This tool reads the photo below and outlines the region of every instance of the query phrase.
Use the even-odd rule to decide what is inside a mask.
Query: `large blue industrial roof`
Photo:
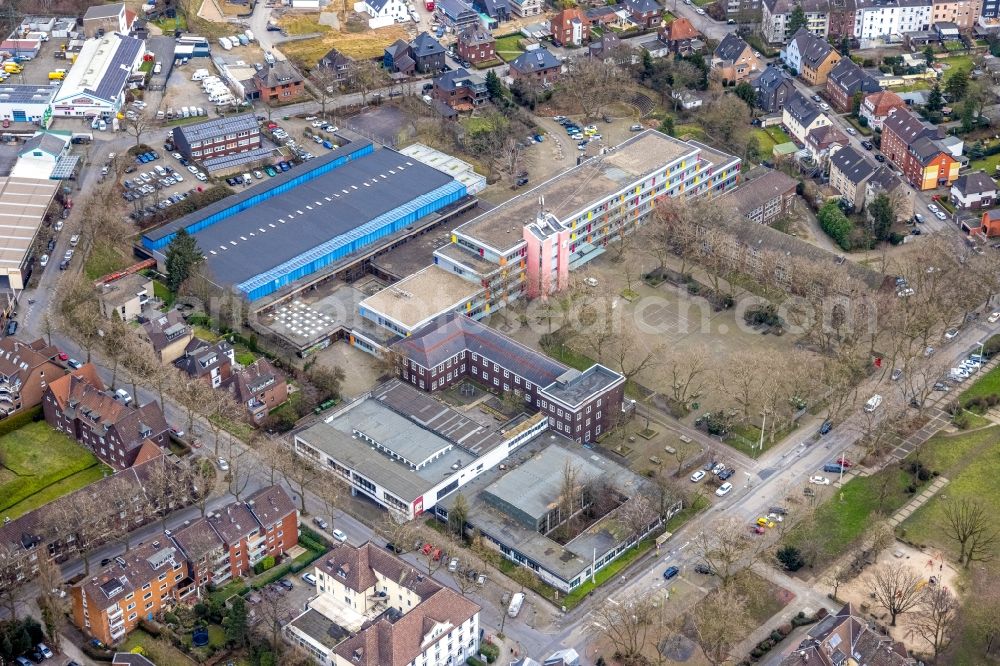
[[[245,210],[194,233],[199,247],[204,254],[213,279],[220,284],[236,285],[270,273],[277,267],[289,267],[306,254],[342,237],[363,231],[366,226],[393,211],[424,200],[427,195],[455,181],[449,175],[387,148],[353,160],[334,170],[296,185]]]

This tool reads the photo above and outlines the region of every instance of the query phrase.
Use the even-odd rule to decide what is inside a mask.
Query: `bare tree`
[[[712,592],[695,606],[690,615],[690,623],[693,627],[695,636],[709,662],[714,666],[718,666],[728,661],[734,648],[742,638],[752,627],[747,610],[748,600],[733,587],[722,587]]]
[[[579,476],[579,470],[567,459],[561,473],[561,481],[559,497],[559,519],[561,523],[558,529],[564,538],[569,538],[573,528],[573,518],[582,499],[582,486]]]
[[[375,530],[384,536],[388,543],[392,543],[397,553],[402,555],[414,550],[418,541],[419,533],[417,526],[414,521],[407,520],[403,515],[386,511]]]
[[[630,536],[636,539],[636,547],[639,543],[639,539],[657,519],[660,515],[652,498],[644,494],[636,494],[625,502],[618,510],[616,516],[618,521],[627,531]]]
[[[351,80],[351,87],[360,94],[362,106],[366,106],[369,95],[375,91],[388,85],[390,81],[389,73],[382,67],[380,62],[368,59],[357,61]]]
[[[854,575],[846,566],[836,565],[829,569],[823,579],[825,583],[831,586],[832,590],[831,594],[834,601],[838,601],[838,592],[841,585],[854,579]]]
[[[609,641],[623,663],[630,663],[641,656],[647,645],[658,611],[656,602],[652,595],[645,593],[638,593],[619,600],[615,604],[607,603],[600,604],[592,611],[595,626]]]
[[[224,428],[234,425],[245,414],[241,404],[236,403],[232,395],[228,390],[213,390],[202,397],[208,401],[202,404],[202,411],[208,416],[206,422],[213,435],[214,445],[214,456],[219,457],[220,436]]]
[[[123,475],[117,475],[106,481],[102,487],[102,496],[108,507],[118,515],[120,528],[119,532],[124,540],[126,552],[131,549],[132,529],[144,520],[150,508],[141,490],[138,486]]]
[[[81,273],[60,285],[59,312],[61,316],[61,328],[66,334],[86,351],[86,362],[90,362],[93,349],[100,343],[102,328],[107,324],[101,313],[96,294],[92,286]]]
[[[943,527],[946,535],[959,545],[960,551],[958,562],[967,568],[974,561],[987,561],[992,558],[997,535],[992,526],[992,518],[985,507],[974,499],[964,498],[957,501],[947,501],[944,506],[945,523]]]
[[[324,508],[329,519],[331,528],[335,525],[336,517],[339,513],[343,511],[344,504],[348,500],[350,493],[348,486],[339,479],[336,475],[328,474],[326,479],[323,483],[314,486],[314,492],[323,503]]]
[[[306,457],[295,454],[292,450],[287,449],[281,467],[282,474],[286,481],[297,494],[300,505],[300,514],[308,515],[305,503],[305,493],[326,474],[313,461]]]
[[[704,346],[697,346],[692,349],[687,349],[682,353],[676,349],[669,356],[663,364],[670,382],[670,395],[674,404],[680,409],[687,413],[689,403],[698,400],[709,381],[714,357]]]
[[[875,602],[890,614],[892,626],[896,626],[897,617],[915,608],[921,602],[921,589],[924,583],[920,574],[902,563],[877,565],[866,577],[866,583]]]
[[[697,555],[701,561],[713,570],[720,579],[722,587],[729,587],[740,573],[750,568],[759,558],[763,550],[763,540],[755,539],[751,537],[745,523],[737,518],[724,518],[718,520],[696,536],[694,541]]]
[[[246,492],[250,482],[259,469],[259,460],[252,450],[243,447],[230,444],[228,453],[230,470],[227,475],[228,487],[229,492],[238,502],[242,495]]]
[[[124,117],[121,122],[122,129],[131,136],[135,138],[137,147],[142,144],[142,136],[148,132],[151,128],[151,123],[144,113],[140,113],[136,112],[134,118]]]
[[[619,98],[622,90],[624,78],[620,69],[611,59],[603,60],[595,58],[573,58],[570,62],[567,72],[559,78],[559,91],[570,97],[583,114],[587,121],[596,116],[603,106],[613,102]]]
[[[914,631],[930,645],[935,661],[952,640],[959,612],[960,605],[955,595],[939,582],[937,585],[930,586],[923,591],[920,601],[910,620],[910,624]]]
[[[34,577],[34,582],[38,589],[37,601],[50,645],[54,650],[59,650],[61,642],[61,633],[65,626],[70,608],[63,586],[63,578],[61,570],[55,562],[43,555],[37,559],[37,572]]]

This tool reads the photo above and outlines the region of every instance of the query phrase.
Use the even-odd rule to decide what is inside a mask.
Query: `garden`
[[[110,473],[109,469],[84,447],[41,420],[41,406],[8,418],[0,428],[0,512],[5,517],[14,519],[45,504],[90,484]]]

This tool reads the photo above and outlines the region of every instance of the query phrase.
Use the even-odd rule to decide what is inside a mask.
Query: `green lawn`
[[[993,176],[997,173],[997,166],[1000,165],[1000,154],[995,154],[976,160],[970,161],[970,170],[984,170],[988,175]]]
[[[863,135],[868,136],[873,134],[872,130],[868,127],[861,125],[857,118],[852,115],[843,116],[857,131]]]
[[[663,11],[663,20],[666,25],[676,20],[676,16],[669,11]],[[591,31],[592,35],[594,30],[592,27]]]
[[[580,353],[565,345],[551,346],[543,349],[549,356],[557,360],[578,370],[585,370],[597,363],[587,355]]]
[[[497,56],[507,62],[509,62],[525,52],[521,45],[522,35],[514,34],[496,39],[495,50]]]
[[[752,132],[759,142],[762,155],[771,156],[772,150],[776,145],[789,142],[792,140],[780,127],[773,126],[766,128],[757,128]]]
[[[1000,395],[1000,366],[997,366],[981,377],[960,395],[960,400],[963,405],[967,403],[970,399],[996,394]]]
[[[561,602],[568,610],[574,607],[580,602],[591,592],[616,576],[639,557],[654,547],[655,539],[647,539],[640,542],[638,546],[631,549],[624,553],[618,558],[597,572],[594,576],[594,582],[588,580],[565,596]]]
[[[949,69],[945,71],[942,77],[942,81],[945,85],[949,78],[955,74],[959,70],[971,71],[974,65],[971,55],[957,55],[939,59],[938,62],[946,63],[950,65]]]
[[[175,30],[187,31],[187,23],[183,13],[178,13],[175,19],[165,18],[157,19],[151,22],[166,33],[171,33]]]
[[[108,274],[128,267],[131,263],[112,245],[95,244],[91,250],[84,267],[84,271],[88,279],[96,280]]]
[[[827,499],[817,507],[814,521],[804,523],[790,530],[782,539],[782,543],[797,546],[805,552],[815,554],[814,568],[821,571],[837,554],[846,552],[871,524],[873,515],[890,516],[913,497],[905,490],[913,481],[913,477],[899,467],[891,466],[876,474],[866,477],[854,477],[840,489],[825,489],[830,493]],[[825,491],[821,487],[814,486],[821,493]]]
[[[955,543],[944,535],[940,526],[944,524],[944,508],[947,503],[972,498],[984,503],[989,514],[995,516],[1000,509],[1000,458],[997,454],[997,443],[1000,439],[1000,425],[952,435],[940,433],[926,442],[920,451],[919,457],[929,468],[936,470],[949,479],[948,485],[899,526],[898,533],[908,541],[942,551],[954,562],[958,552]],[[959,623],[960,630],[953,640],[958,649],[949,663],[962,664],[982,663],[983,638],[970,628],[977,621]],[[974,592],[966,590],[963,596],[963,614],[969,619],[981,611]],[[976,565],[984,568],[994,580],[1000,573],[1000,559]]]
[[[31,423],[0,437],[0,451],[5,462],[0,470],[0,511],[6,516],[14,518],[68,492],[78,489],[103,476],[104,468],[93,454],[65,435],[53,429],[43,421]]]
[[[164,638],[155,638],[141,629],[137,629],[128,634],[120,650],[127,652],[137,647],[141,647],[146,657],[155,664],[188,664],[193,663],[184,653],[172,645]]]

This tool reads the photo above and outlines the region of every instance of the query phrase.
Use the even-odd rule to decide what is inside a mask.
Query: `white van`
[[[208,69],[197,69],[192,76],[192,81],[201,81],[209,77]]]
[[[182,107],[181,112],[183,118],[189,118],[190,116],[189,107],[184,106],[186,107]]]
[[[218,41],[221,46],[227,51],[232,49],[233,45],[231,41],[226,37],[221,37]]]
[[[867,401],[864,407],[864,411],[870,413],[875,411],[881,404],[882,400],[882,396],[878,394],[875,394]]]
[[[525,597],[523,593],[519,592],[514,594],[508,608],[508,615],[512,618],[517,617],[522,607]]]

